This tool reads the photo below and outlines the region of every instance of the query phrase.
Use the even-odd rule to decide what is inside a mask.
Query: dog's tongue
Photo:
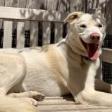
[[[98,45],[96,44],[88,44],[86,45],[88,54],[88,58],[94,61],[98,58],[100,54],[99,55]]]
[[[97,60],[97,57],[98,59],[100,55],[99,48],[99,44],[97,43],[85,43],[81,38],[81,40],[83,44],[86,49],[87,53],[87,57],[91,60],[93,61]]]

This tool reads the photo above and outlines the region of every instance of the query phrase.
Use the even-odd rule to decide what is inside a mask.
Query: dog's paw
[[[36,100],[41,101],[45,98],[45,95],[36,91],[29,91],[30,96]]]
[[[34,106],[37,106],[38,105],[38,101],[34,100],[36,99],[30,98],[19,98],[19,99],[31,104]]]

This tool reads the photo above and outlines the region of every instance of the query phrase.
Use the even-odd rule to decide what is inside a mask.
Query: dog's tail
[[[7,96],[2,96],[4,95],[1,96],[0,94],[0,112],[39,112],[36,107],[35,107],[29,103],[21,101],[19,98],[14,98]]]

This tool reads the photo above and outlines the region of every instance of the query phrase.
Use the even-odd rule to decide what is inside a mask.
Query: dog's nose
[[[94,40],[99,41],[100,37],[99,33],[95,33],[97,32],[93,33],[90,35],[91,40]]]

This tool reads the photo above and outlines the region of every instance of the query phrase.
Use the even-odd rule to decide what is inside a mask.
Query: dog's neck
[[[65,41],[67,45],[71,48],[73,52],[77,54],[82,56],[86,56],[87,54],[86,55],[86,50],[82,44],[78,36],[79,35],[75,35],[71,33],[68,33],[67,37],[66,35],[66,41]]]

